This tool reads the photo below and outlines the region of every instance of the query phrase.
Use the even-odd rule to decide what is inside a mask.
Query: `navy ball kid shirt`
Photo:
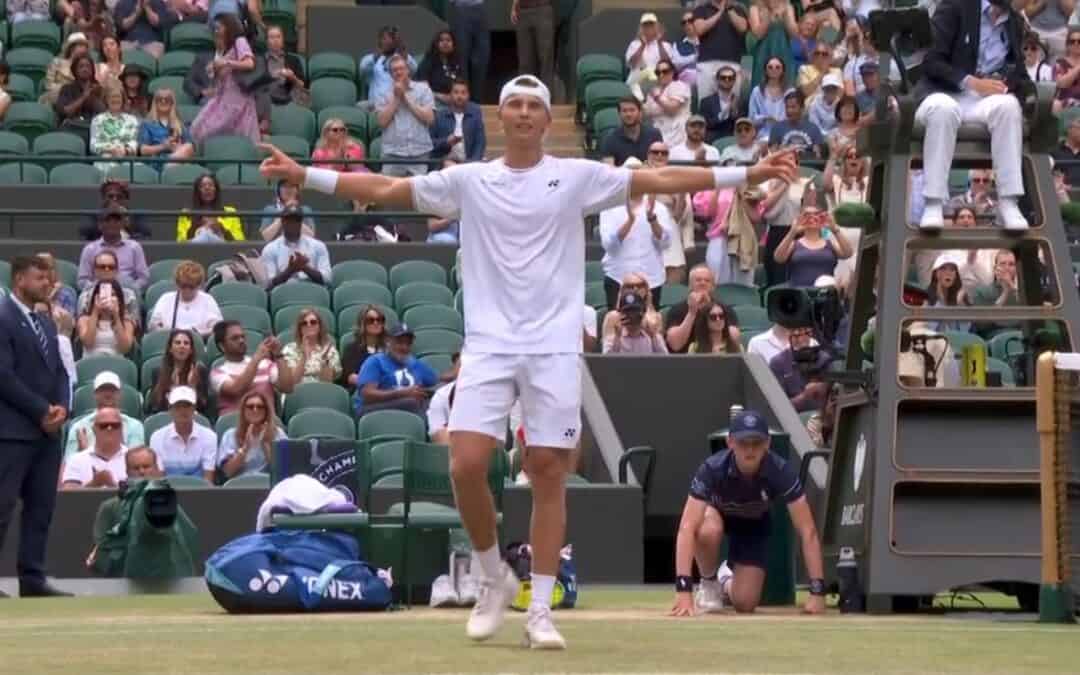
[[[737,466],[734,452],[729,448],[713,454],[700,466],[691,483],[690,496],[705,502],[717,510],[723,516],[726,531],[735,534],[743,532],[767,532],[770,524],[769,512],[772,501],[782,500],[787,505],[804,495],[804,489],[794,465],[770,450],[763,459],[757,475],[749,477],[743,476]]]

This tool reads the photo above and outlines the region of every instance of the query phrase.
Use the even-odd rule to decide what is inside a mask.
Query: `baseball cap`
[[[389,337],[396,338],[407,336],[414,337],[415,335],[411,328],[405,323],[401,323],[393,327],[389,332]]]
[[[651,12],[643,13],[638,24],[654,23],[658,23],[658,18],[656,14]]]
[[[734,126],[736,128],[743,126],[749,126],[753,127],[754,126],[753,122],[750,118],[746,117],[741,117],[736,120]]]
[[[96,391],[103,387],[110,386],[120,390],[121,386],[121,381],[119,377],[115,372],[109,371],[102,371],[96,375],[93,381],[93,390]]]
[[[686,122],[687,126],[694,124],[706,124],[706,120],[703,116],[698,114],[695,114],[690,116]]]
[[[764,417],[755,411],[751,410],[744,410],[736,415],[732,421],[729,430],[729,436],[738,441],[758,439],[768,439],[770,435],[768,425]]]
[[[186,386],[178,386],[171,389],[168,396],[168,404],[171,406],[180,403],[187,403],[194,406],[197,400],[196,393],[193,388]]]
[[[540,99],[549,113],[551,109],[551,96],[548,87],[538,78],[532,75],[525,74],[512,79],[503,86],[500,92],[499,101],[500,108],[512,95],[526,95]]]
[[[964,262],[962,256],[951,254],[953,253],[943,253],[936,258],[932,270],[935,271],[947,264],[951,264],[957,267],[958,269],[961,268]]]
[[[878,72],[879,68],[879,64],[875,61],[867,61],[862,63],[859,67],[859,72],[862,73],[874,72]]]
[[[843,88],[841,77],[834,72],[829,72],[824,76],[821,84],[822,88],[829,87]]]

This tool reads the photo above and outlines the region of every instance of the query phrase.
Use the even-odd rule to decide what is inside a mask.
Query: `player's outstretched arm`
[[[694,615],[693,596],[690,582],[697,541],[697,535],[705,516],[706,502],[691,496],[687,498],[677,534],[675,567],[676,579],[676,598],[669,615],[677,617],[689,617]]]
[[[811,581],[812,592],[804,607],[805,612],[812,614],[821,614],[825,609],[823,588],[815,589],[815,584],[823,587],[824,569],[821,544],[812,513],[804,495],[788,504],[789,514],[794,528],[797,532],[801,541],[803,557],[807,570],[808,577]]]
[[[260,165],[260,172],[264,177],[275,181],[285,179],[304,187],[333,195],[343,200],[356,200],[362,203],[374,203],[380,206],[409,209],[413,207],[412,185],[408,179],[387,177],[376,173],[339,173],[335,171],[302,166],[271,144],[260,144],[260,148],[268,152],[269,156]]]
[[[757,184],[773,178],[784,178],[793,182],[799,175],[794,149],[786,149],[766,156],[750,167],[676,167],[672,166],[654,169],[641,169],[631,173],[631,196],[636,197],[648,194],[680,194]]]

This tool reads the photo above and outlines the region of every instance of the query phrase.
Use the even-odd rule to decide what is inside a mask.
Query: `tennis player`
[[[780,178],[794,179],[798,172],[791,153],[777,153],[748,168],[671,167],[632,171],[582,159],[553,157],[544,154],[543,141],[551,122],[550,91],[537,77],[522,74],[501,89],[499,113],[506,140],[505,156],[492,161],[465,164],[407,179],[302,167],[274,147],[264,146],[271,155],[260,165],[263,176],[275,180],[286,179],[337,197],[460,220],[464,298],[465,337],[450,424],[451,472],[457,505],[483,575],[478,600],[467,622],[467,636],[478,641],[495,635],[517,590],[517,580],[502,560],[496,537],[496,513],[486,477],[492,451],[505,435],[509,407],[520,397],[530,447],[525,459],[534,497],[530,541],[533,549],[532,596],[526,622],[525,643],[535,649],[565,649],[565,641],[551,621],[550,602],[565,534],[565,478],[568,466],[565,455],[577,444],[581,430],[580,405],[581,308],[584,304],[585,216],[624,203],[633,195],[695,192]]]

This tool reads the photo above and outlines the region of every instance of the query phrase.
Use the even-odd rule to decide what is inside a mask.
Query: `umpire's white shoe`
[[[1004,229],[1009,232],[1023,232],[1029,229],[1029,224],[1019,208],[1015,198],[1003,198],[999,201],[998,208],[998,219],[1001,223]]]
[[[703,579],[695,594],[694,600],[697,611],[701,613],[717,613],[722,611],[725,607],[725,603],[720,583],[717,579],[709,580]]]
[[[717,576],[717,584],[720,590],[720,597],[723,603],[727,604],[731,604],[730,598],[726,592],[723,589],[728,580],[733,577],[733,573],[726,560],[718,567]]]
[[[545,607],[537,609],[530,606],[525,627],[524,645],[532,649],[557,650],[564,650],[566,646],[565,640],[553,625],[550,608]]]
[[[943,203],[939,200],[931,200],[927,199],[925,203],[923,212],[919,226],[922,231],[927,232],[936,232],[941,231],[944,227]]]
[[[485,640],[493,636],[501,625],[506,610],[517,593],[518,579],[506,564],[502,564],[500,576],[494,579],[484,578],[480,580],[477,596],[467,624],[467,636],[475,641]]]

